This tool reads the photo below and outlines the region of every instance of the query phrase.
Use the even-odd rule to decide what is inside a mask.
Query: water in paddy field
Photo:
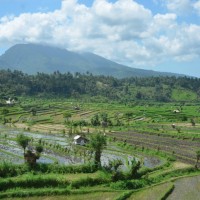
[[[84,158],[77,155],[75,155],[65,152],[60,152],[55,149],[57,148],[50,148],[53,146],[57,146],[70,149],[70,142],[69,138],[60,134],[53,134],[55,135],[44,133],[35,133],[26,131],[22,131],[2,126],[0,126],[0,162],[9,162],[17,164],[20,164],[24,162],[23,155],[23,149],[19,146],[15,140],[18,134],[22,133],[27,136],[31,138],[35,141],[41,140],[46,143],[51,145],[51,147],[45,146],[44,150],[41,155],[37,162],[44,163],[56,163],[68,165],[71,164],[79,164],[84,163]],[[124,165],[120,167],[123,171],[128,169],[127,162],[131,162],[134,157],[133,155],[128,155],[124,153],[115,152],[115,150],[110,151],[106,150],[102,154],[101,161],[103,166],[108,165],[109,161],[118,159],[123,161]],[[161,164],[161,162],[158,158],[152,157],[145,157],[143,160],[144,165],[147,167],[152,168]],[[138,158],[135,159],[138,160]]]

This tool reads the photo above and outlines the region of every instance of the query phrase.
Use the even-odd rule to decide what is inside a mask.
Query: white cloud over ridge
[[[182,61],[187,61],[200,56],[200,26],[193,24],[179,24],[177,21],[177,16],[174,12],[163,14],[159,14],[153,15],[150,10],[132,0],[119,0],[113,4],[105,0],[95,0],[91,8],[80,4],[75,0],[63,0],[61,8],[53,12],[43,13],[25,13],[18,16],[6,16],[0,19],[0,44],[35,43],[43,43],[57,46],[71,50],[80,51],[88,51],[96,53],[110,59],[123,63],[137,67],[142,66],[154,66],[167,59]],[[180,0],[177,0],[167,4],[172,12]],[[192,4],[196,10],[200,9],[199,4]],[[183,9],[190,0],[184,0]]]

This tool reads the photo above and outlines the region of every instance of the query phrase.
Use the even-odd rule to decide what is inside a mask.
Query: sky
[[[131,67],[161,71],[180,73],[193,76],[200,77],[200,0],[61,0],[0,0],[0,55],[4,53],[7,49],[16,44],[28,43],[45,44],[63,48],[74,51],[85,51],[97,54],[114,61]]]

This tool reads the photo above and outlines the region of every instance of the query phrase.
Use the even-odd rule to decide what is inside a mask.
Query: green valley
[[[192,177],[199,179],[200,173],[199,169],[200,131],[200,109],[198,89],[200,80],[184,77],[158,77],[117,79],[112,77],[96,76],[89,74],[62,74],[58,72],[51,74],[38,73],[37,75],[27,75],[21,72],[7,70],[0,73],[1,78],[0,133],[0,199],[7,199],[103,199],[151,199],[170,199],[178,195],[180,190],[184,190],[185,179]],[[185,195],[190,196],[194,199],[198,196],[198,189],[194,191],[191,187]],[[83,138],[85,142],[77,145],[78,141],[76,138]],[[194,187],[198,187],[198,181],[190,180]]]

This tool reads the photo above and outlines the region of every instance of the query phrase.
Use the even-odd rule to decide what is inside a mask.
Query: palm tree
[[[28,145],[31,140],[30,138],[22,134],[19,134],[17,137],[17,143],[23,148],[24,152],[24,158],[25,162],[27,162],[30,166],[34,166],[36,164],[36,160],[40,158],[40,155],[43,150],[43,148],[40,143],[35,147],[36,153],[35,153],[31,150],[27,150],[26,152],[26,149]]]
[[[141,167],[141,162],[140,161],[136,161],[134,158],[133,160],[131,160],[130,166],[131,164],[130,173],[130,178],[136,178],[138,173],[138,171]]]
[[[39,144],[38,144],[35,149],[37,150],[35,151],[39,154],[43,152],[43,146],[42,146]]]
[[[106,145],[106,137],[103,135],[99,133],[97,134],[92,135],[90,141],[89,145],[92,150],[94,151],[95,155],[94,161],[96,166],[97,167],[101,167],[101,156],[102,152]]]
[[[29,143],[31,139],[28,137],[22,134],[19,134],[17,137],[17,143],[22,147],[24,151],[24,155],[25,155],[25,151],[27,146],[28,146],[28,142]]]

